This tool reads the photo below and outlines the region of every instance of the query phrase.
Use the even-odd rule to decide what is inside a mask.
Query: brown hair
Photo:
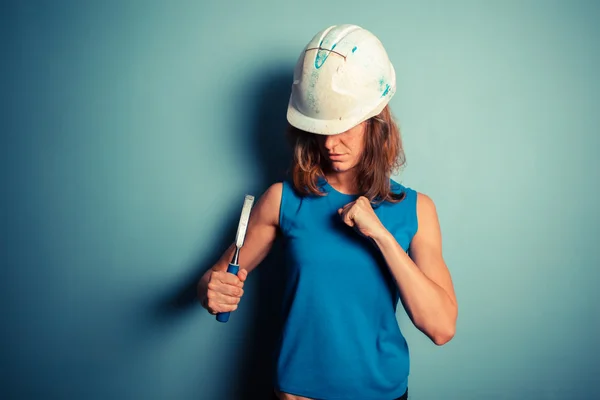
[[[366,121],[364,149],[360,160],[356,167],[359,192],[373,203],[378,203],[383,201],[398,202],[404,198],[404,193],[392,193],[390,179],[391,174],[405,165],[405,159],[399,127],[396,123],[388,106],[386,106],[379,115],[373,117]],[[288,136],[293,148],[291,172],[295,189],[302,195],[324,195],[318,184],[319,178],[324,176],[324,172],[320,149],[317,135],[300,130],[288,124]]]

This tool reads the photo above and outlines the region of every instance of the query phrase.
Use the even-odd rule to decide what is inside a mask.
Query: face
[[[360,160],[364,147],[365,122],[364,122],[342,133],[334,135],[319,135],[319,143],[322,154],[329,163],[333,171],[340,172],[348,171],[357,165]]]

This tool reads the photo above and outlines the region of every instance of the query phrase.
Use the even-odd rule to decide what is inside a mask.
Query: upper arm
[[[239,261],[240,268],[246,269],[249,272],[259,265],[269,252],[276,238],[279,224],[279,213],[283,187],[283,183],[279,182],[270,186],[260,197],[252,208],[242,249],[240,250]],[[216,268],[225,269],[230,261],[236,244],[232,244],[220,259]]]
[[[418,226],[417,231],[411,242],[409,252],[411,257],[415,263],[428,278],[444,289],[456,306],[456,298],[451,276],[442,254],[442,235],[436,208],[434,203],[431,198],[424,194],[418,192],[417,199],[417,212]]]

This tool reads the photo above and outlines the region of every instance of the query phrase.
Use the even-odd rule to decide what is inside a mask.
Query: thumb
[[[243,282],[247,279],[247,277],[248,273],[246,269],[240,269],[237,275],[239,279]]]

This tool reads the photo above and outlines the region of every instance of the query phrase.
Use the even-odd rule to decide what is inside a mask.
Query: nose
[[[326,136],[324,143],[325,148],[329,151],[331,152],[335,147],[339,141],[338,136],[339,135],[330,135]]]

